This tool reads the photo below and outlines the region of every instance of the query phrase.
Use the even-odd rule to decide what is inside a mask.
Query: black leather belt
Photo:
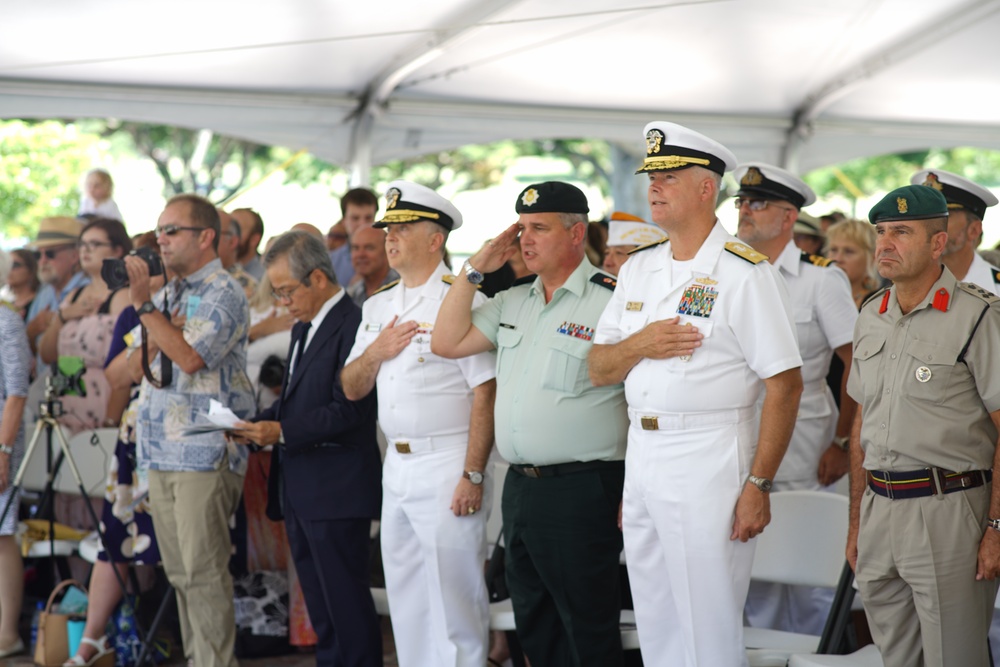
[[[510,464],[510,469],[526,477],[535,478],[543,478],[561,476],[604,468],[610,468],[615,467],[624,468],[624,461],[590,461],[586,462],[574,462],[541,466]]]
[[[953,472],[937,468],[927,468],[922,470],[902,472],[882,471],[867,471],[868,486],[876,493],[891,499],[913,498],[952,493],[982,486],[992,480],[992,470],[978,470],[966,472]]]

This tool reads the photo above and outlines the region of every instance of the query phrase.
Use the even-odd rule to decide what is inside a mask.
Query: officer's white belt
[[[803,386],[803,395],[810,395],[816,393],[824,394],[827,386],[826,378],[818,380],[804,383]]]
[[[402,437],[389,439],[390,449],[394,449],[398,454],[414,454],[466,446],[468,442],[468,433],[461,434],[418,438],[408,438]]]
[[[642,430],[679,430],[736,424],[745,422],[755,418],[756,408],[746,408],[706,412],[672,413],[640,411],[629,408],[628,413],[632,425]]]

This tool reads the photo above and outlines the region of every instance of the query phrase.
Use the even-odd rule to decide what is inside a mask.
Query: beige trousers
[[[923,498],[891,500],[866,489],[862,500],[858,550],[857,579],[874,639],[882,654],[885,667],[988,667],[987,637],[997,590],[997,581],[976,581],[977,559],[988,510],[990,489],[988,485],[966,491]]]
[[[164,568],[170,582],[175,589],[185,654],[198,667],[237,667],[234,654],[235,626],[232,580],[228,568],[232,548],[228,522],[236,509],[242,490],[243,478],[228,470],[208,472],[167,472],[150,470],[149,485],[151,512]]]

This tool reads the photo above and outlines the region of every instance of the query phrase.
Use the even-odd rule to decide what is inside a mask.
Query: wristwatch
[[[987,526],[995,530],[1000,531],[1000,519],[994,518],[990,518],[987,522]]]
[[[0,443],[0,454],[5,454],[12,457],[14,451],[13,447],[6,444]]]
[[[763,493],[767,493],[771,491],[773,484],[772,480],[760,477],[750,474],[747,481],[755,486]]]
[[[848,451],[849,447],[849,436],[835,436],[832,443],[842,451]]]
[[[138,308],[136,312],[140,316],[154,312],[156,308],[153,302],[147,300]]]
[[[467,479],[474,485],[482,485],[484,480],[484,473],[477,471],[464,471],[463,477]]]
[[[471,284],[478,285],[483,281],[484,277],[482,273],[474,268],[467,260],[465,263],[465,272],[467,279]]]

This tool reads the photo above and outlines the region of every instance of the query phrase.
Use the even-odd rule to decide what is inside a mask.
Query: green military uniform
[[[988,665],[987,638],[998,582],[976,580],[978,550],[988,521],[993,460],[998,434],[990,414],[1000,409],[1000,299],[970,284],[957,282],[953,274],[945,267],[921,304],[904,315],[892,287],[875,294],[863,305],[855,330],[853,366],[847,390],[862,408],[861,442],[868,485],[861,500],[856,575],[874,636],[887,667],[922,665]]]
[[[618,622],[620,606],[618,563],[623,541],[616,524],[624,477],[624,456],[628,419],[622,384],[597,388],[590,383],[587,359],[600,315],[612,294],[614,279],[595,269],[585,258],[546,305],[541,279],[509,288],[473,311],[473,323],[497,348],[496,434],[498,450],[513,466],[506,479],[502,503],[508,579],[520,640],[533,664],[615,666],[623,661]]]

